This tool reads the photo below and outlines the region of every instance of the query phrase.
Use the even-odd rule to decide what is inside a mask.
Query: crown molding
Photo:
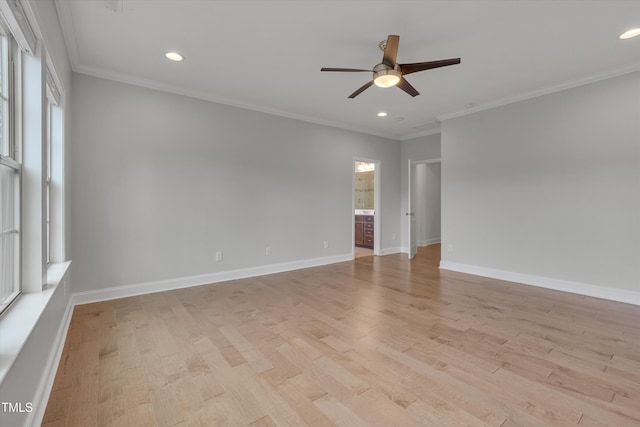
[[[407,135],[400,137],[400,141],[406,141],[422,137],[441,133],[441,129],[439,125],[438,128],[433,129],[426,131],[416,133]]]
[[[79,58],[78,47],[70,4],[68,1],[60,0],[55,0],[55,6],[60,24],[65,44],[70,61],[72,70],[76,71],[76,70],[79,65]]]
[[[231,99],[220,97],[208,92],[193,90],[178,86],[169,85],[148,79],[142,79],[128,74],[109,72],[80,64],[73,68],[74,72],[132,85],[207,101],[237,108],[254,111],[277,116],[311,123],[375,136],[399,142],[400,136],[398,135],[376,132],[368,129],[337,122],[328,121],[302,115],[294,114],[289,112],[270,108],[248,103],[239,102]]]
[[[159,82],[140,78],[123,73],[117,73],[101,70],[81,64],[79,57],[79,52],[70,3],[66,0],[55,0],[56,7],[72,69],[75,72],[137,86],[185,96],[234,107],[316,124],[375,136],[396,141],[400,141],[400,135],[374,131],[367,129],[338,122],[328,121],[252,104],[239,102],[231,99],[220,97],[212,93],[196,91],[182,87],[164,84]]]
[[[517,95],[500,99],[479,105],[473,108],[461,110],[443,114],[436,116],[437,120],[440,122],[494,108],[557,92],[589,84],[630,73],[640,71],[640,64],[634,64],[634,65],[613,70],[608,72],[563,82],[559,84],[545,87],[534,91],[525,92]]]

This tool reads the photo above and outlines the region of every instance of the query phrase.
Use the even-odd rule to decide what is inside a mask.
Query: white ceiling
[[[640,0],[556,0],[326,1],[110,0],[105,3],[119,6],[116,13],[106,8],[104,0],[55,0],[71,60],[75,71],[252,109],[371,133],[399,140],[431,132],[437,117],[444,118],[577,84],[640,69],[640,38],[619,41],[618,35],[629,28],[640,26]],[[462,64],[408,75],[407,80],[422,94],[413,98],[397,88],[383,89],[373,86],[353,100],[346,97],[372,78],[368,73],[320,73],[320,67],[372,68],[383,56],[377,45],[390,34],[400,34],[399,64],[462,57]],[[165,60],[164,53],[175,49],[186,57],[180,64]],[[386,118],[376,117],[379,111],[389,112]]]

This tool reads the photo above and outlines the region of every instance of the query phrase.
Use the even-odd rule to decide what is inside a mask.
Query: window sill
[[[51,263],[47,269],[47,281],[45,289],[41,292],[23,293],[7,310],[0,318],[0,384],[19,355],[50,300],[67,271],[71,261],[60,263]]]

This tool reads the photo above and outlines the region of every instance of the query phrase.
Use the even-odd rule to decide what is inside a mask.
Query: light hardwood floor
[[[273,275],[98,303],[76,307],[44,420],[44,426],[350,426],[538,426],[543,425],[640,426],[640,307],[438,270],[439,245],[423,248],[411,263],[404,254],[360,258],[355,261]]]

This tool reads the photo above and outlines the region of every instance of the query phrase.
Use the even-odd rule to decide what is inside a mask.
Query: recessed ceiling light
[[[623,33],[618,37],[621,39],[627,39],[635,37],[640,35],[640,28],[633,28]]]
[[[387,115],[387,113],[385,112],[380,112],[376,115],[379,117],[386,117]]]
[[[165,55],[166,58],[173,61],[181,61],[183,60],[183,56],[176,52],[167,52]]]

